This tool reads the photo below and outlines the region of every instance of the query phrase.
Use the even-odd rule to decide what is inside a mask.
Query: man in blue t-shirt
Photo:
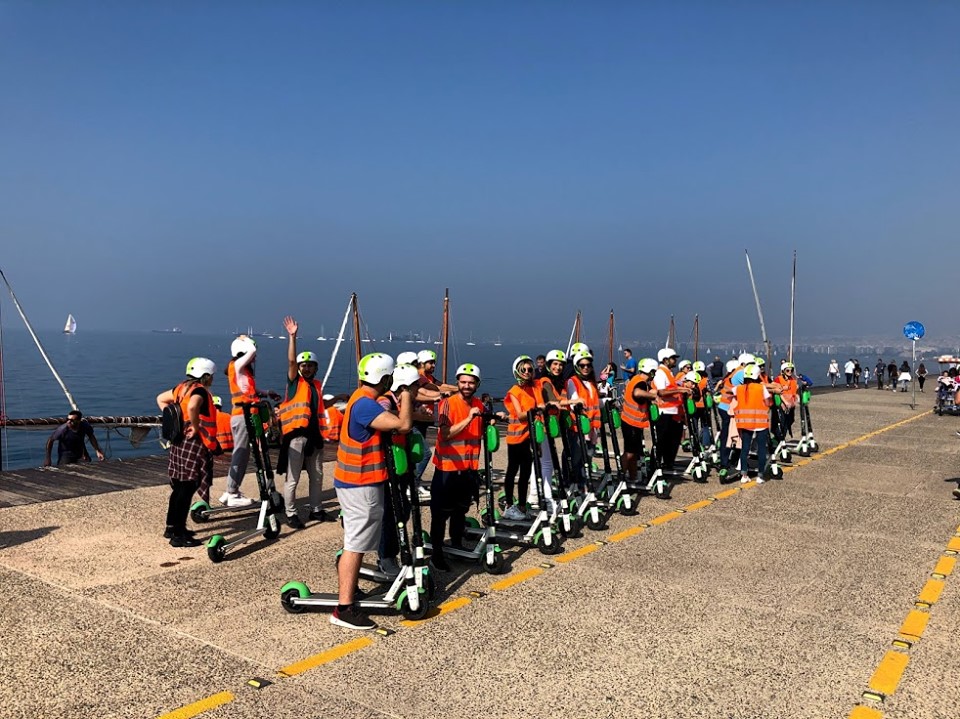
[[[99,461],[103,461],[105,457],[98,443],[91,425],[86,421],[82,419],[82,413],[78,410],[73,410],[68,414],[66,423],[59,426],[51,435],[46,444],[44,466],[50,466],[53,442],[58,442],[58,465],[70,464],[90,460],[85,444],[85,439],[89,438]]]
[[[628,381],[636,374],[638,365],[637,360],[633,357],[631,349],[628,348],[623,350],[624,357],[624,361],[620,368],[624,372],[625,380]]]

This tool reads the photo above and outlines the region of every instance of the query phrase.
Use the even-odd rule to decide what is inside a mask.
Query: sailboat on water
[[[501,346],[502,346],[502,342],[499,336],[498,336],[496,340],[493,344],[493,345],[498,347]]]
[[[71,335],[76,333],[77,324],[75,319],[72,314],[68,314],[65,325],[63,331],[64,334],[69,334]]]
[[[321,334],[316,339],[319,341],[326,341],[324,325],[321,325]]]
[[[475,346],[476,344],[473,340],[472,332],[471,332],[469,341],[465,342],[467,346]]]

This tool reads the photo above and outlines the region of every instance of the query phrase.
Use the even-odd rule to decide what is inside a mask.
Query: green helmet
[[[652,358],[643,358],[638,364],[638,372],[651,376],[657,372],[659,365],[657,361]]]

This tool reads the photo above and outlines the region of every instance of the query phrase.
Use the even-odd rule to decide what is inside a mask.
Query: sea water
[[[229,347],[234,334],[207,335],[119,331],[86,331],[71,336],[56,332],[38,332],[42,344],[83,414],[94,416],[158,415],[156,396],[181,382],[188,360],[199,355],[213,359],[218,369],[211,391],[229,404],[229,387],[223,371],[229,358]],[[71,407],[26,330],[5,329],[2,337],[3,409],[7,418],[64,417]],[[555,346],[504,342],[500,347],[489,341],[470,346],[464,341],[451,344],[447,376],[451,384],[456,367],[463,362],[477,363],[484,375],[480,391],[501,398],[512,384],[512,362],[517,355],[546,353]],[[3,469],[41,466],[44,458],[44,445],[54,427],[29,430],[5,428],[2,439]],[[257,389],[285,392],[288,340],[278,338],[258,337]],[[130,446],[127,429],[112,430],[95,424],[96,435],[108,458],[125,458],[162,452],[155,430],[136,447]],[[356,387],[355,350],[352,341],[344,341],[324,391],[332,394],[349,393]],[[396,340],[364,343],[363,352],[386,352],[394,357],[402,351],[441,350],[434,344]],[[811,376],[817,384],[824,384],[828,356],[820,354],[794,356],[799,370]],[[321,380],[336,344],[335,340],[317,341],[310,337],[298,338],[298,351],[312,350],[319,355]],[[607,360],[607,352],[599,350],[596,363],[598,373]],[[638,346],[634,354],[639,360],[645,348]],[[871,368],[877,358],[861,358]],[[841,351],[837,357],[841,364],[849,354]],[[565,337],[554,345],[565,350]],[[692,349],[682,346],[679,350],[692,356]],[[701,350],[701,357],[708,362],[713,358]],[[614,361],[623,362],[619,351]],[[51,457],[56,463],[56,446]],[[435,375],[441,376],[440,362]]]

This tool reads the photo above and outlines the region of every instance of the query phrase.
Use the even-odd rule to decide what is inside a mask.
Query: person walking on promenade
[[[875,373],[877,382],[877,386],[878,390],[883,390],[883,382],[885,367],[885,365],[882,359],[883,358],[879,358],[875,367]]]
[[[273,399],[280,399],[279,395],[273,392],[262,393],[257,390],[255,381],[256,343],[253,339],[245,335],[240,335],[231,344],[232,359],[228,363],[226,371],[231,395],[231,427],[233,435],[234,447],[227,482],[226,492],[220,497],[220,502],[226,506],[235,507],[250,506],[254,501],[241,493],[240,486],[246,472],[250,454],[247,431],[242,407],[243,403],[257,403],[261,397],[268,396]]]
[[[907,392],[909,383],[912,379],[912,374],[910,366],[908,362],[904,360],[901,365],[899,371],[898,382],[900,385],[901,392]]]
[[[438,435],[433,460],[435,468],[431,485],[431,523],[430,534],[433,550],[431,561],[438,570],[445,571],[449,569],[443,554],[443,540],[449,520],[450,547],[462,548],[466,515],[478,491],[484,406],[475,394],[481,380],[480,368],[472,364],[462,364],[457,370],[458,393],[439,402],[437,416]]]
[[[916,376],[918,383],[920,392],[923,394],[924,388],[925,379],[927,375],[927,371],[923,362],[918,365],[916,372]]]
[[[321,382],[316,379],[318,368],[317,355],[308,351],[297,354],[297,337],[299,326],[294,317],[286,316],[282,323],[288,335],[288,361],[287,384],[284,401],[279,405],[282,440],[278,471],[286,465],[286,477],[283,490],[285,511],[288,525],[297,530],[305,527],[296,509],[296,490],[302,470],[306,470],[309,483],[309,519],[321,522],[331,519],[323,511],[321,498],[323,475],[323,441],[322,432],[326,415]]]
[[[216,413],[213,397],[209,392],[216,370],[215,364],[207,358],[197,357],[190,360],[186,367],[186,379],[174,388],[158,395],[156,400],[161,412],[168,406],[179,404],[184,427],[182,436],[169,447],[168,474],[171,486],[164,535],[173,547],[194,547],[202,544],[186,526],[192,496],[204,483],[209,489],[213,476],[213,454],[218,451]]]
[[[851,387],[852,385],[855,366],[854,362],[851,357],[844,365],[844,371],[846,382],[846,387]]]
[[[627,383],[636,374],[638,366],[637,360],[633,357],[632,350],[628,348],[623,349],[624,361],[620,368],[624,373],[624,379]]]
[[[855,388],[859,388],[862,371],[860,364],[858,359],[853,359],[853,384]]]
[[[836,359],[831,359],[829,364],[827,373],[830,380],[831,386],[835,388],[839,375],[839,367],[838,363]]]
[[[389,444],[389,432],[409,433],[412,427],[413,388],[405,386],[400,390],[402,398],[398,416],[387,411],[375,400],[391,388],[395,362],[388,355],[373,353],[362,358],[357,366],[361,387],[354,391],[345,409],[334,473],[334,484],[343,515],[344,549],[338,564],[339,599],[337,607],[329,619],[332,624],[351,629],[372,630],[378,625],[353,604],[363,555],[377,550],[383,521],[385,502],[385,485],[388,480],[385,449]]]
[[[895,361],[891,360],[887,366],[887,381],[890,386],[892,391],[896,393],[897,389],[898,371]]]
[[[99,445],[92,427],[83,417],[79,410],[72,410],[67,416],[67,422],[58,426],[46,442],[44,466],[51,466],[51,456],[53,443],[57,441],[58,455],[57,466],[75,463],[91,461],[84,440],[89,439],[99,461],[104,461],[105,456]]]

